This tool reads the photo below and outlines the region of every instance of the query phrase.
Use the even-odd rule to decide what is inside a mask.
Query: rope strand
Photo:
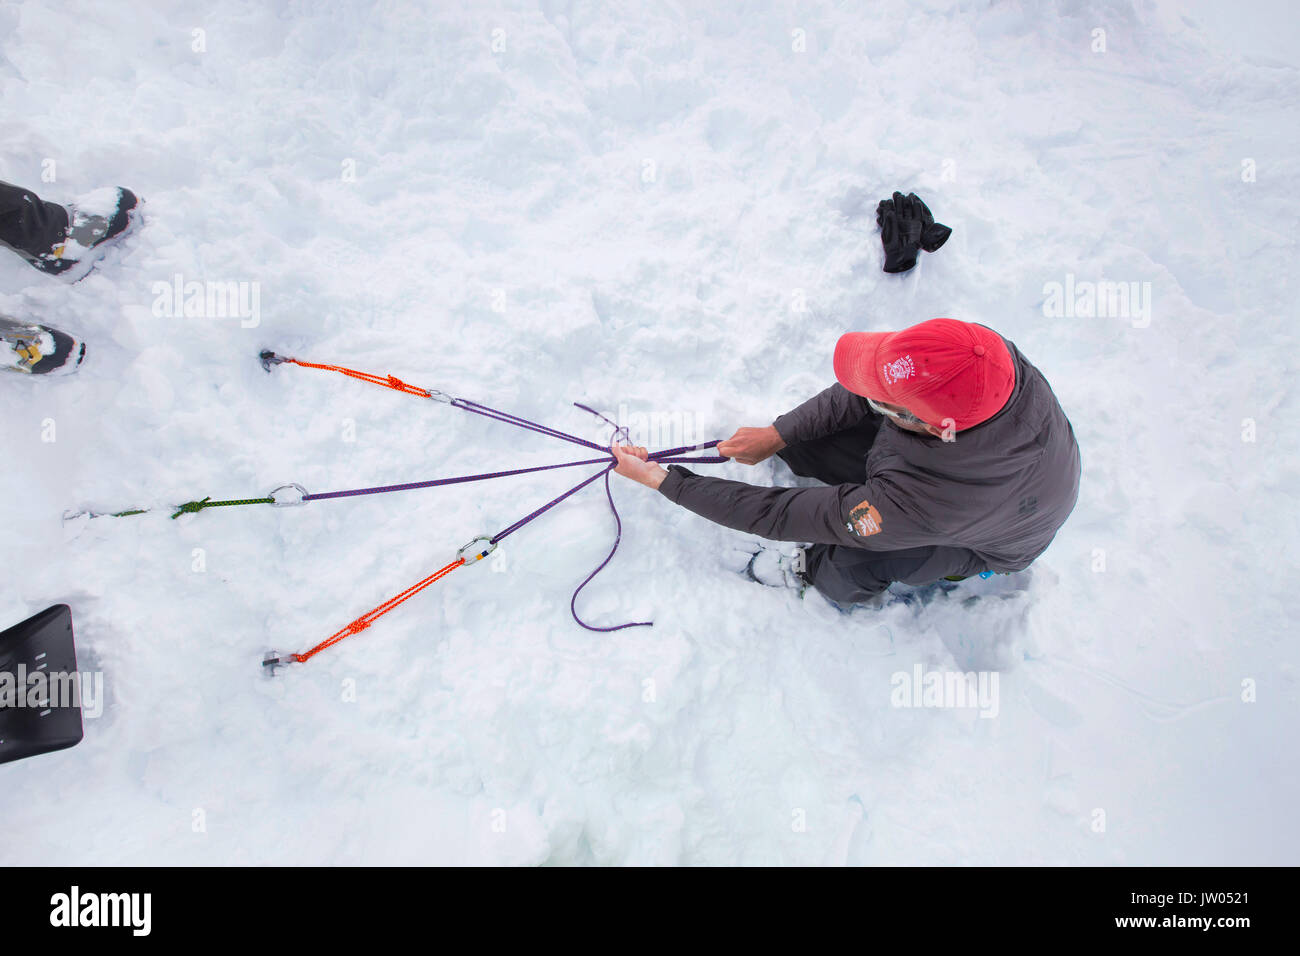
[[[426,578],[356,619],[305,653],[288,655],[291,659],[299,663],[304,663],[312,657],[346,638],[360,632],[369,627],[380,617],[466,563],[463,558],[458,558]]]

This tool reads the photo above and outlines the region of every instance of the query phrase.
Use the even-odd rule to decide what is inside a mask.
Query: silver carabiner
[[[300,506],[306,503],[305,499],[308,493],[304,487],[296,483],[285,484],[272,490],[269,495],[273,507],[285,507]],[[297,500],[291,500],[279,501],[275,499],[276,493],[288,489],[293,489],[297,491],[299,496]]]
[[[468,564],[481,560],[491,553],[497,548],[497,544],[487,536],[480,535],[475,537],[457,551],[457,558]],[[476,552],[470,559],[466,559],[466,552],[472,549]],[[475,547],[477,542],[486,542],[487,548]]]

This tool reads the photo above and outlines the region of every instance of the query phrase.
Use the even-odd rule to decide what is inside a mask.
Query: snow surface
[[[0,256],[0,311],[65,327],[89,343],[83,371],[60,381],[1,381],[6,449],[0,619],[13,623],[56,601],[72,604],[82,667],[103,671],[108,701],[76,749],[3,766],[4,863],[1009,864],[1297,863],[1296,492],[1297,59],[1295,20],[1285,3],[786,3],[48,3],[0,5],[0,176],[58,201],[119,183],[147,198],[147,223],[76,286]],[[984,322],[1011,337],[1050,379],[1080,438],[1085,474],[1078,509],[1043,558],[1026,599],[840,615],[818,598],[763,590],[724,569],[722,553],[741,539],[622,481],[623,549],[581,599],[588,620],[654,619],[655,627],[593,635],[569,620],[569,592],[608,550],[613,524],[596,485],[510,539],[496,561],[453,573],[361,635],[270,681],[258,666],[264,650],[302,650],[440,566],[472,535],[496,531],[577,480],[571,472],[273,510],[266,506],[96,521],[65,535],[62,511],[257,496],[291,480],[315,492],[567,460],[568,446],[331,374],[257,365],[260,348],[392,374],[602,439],[609,431],[568,403],[689,426],[707,439],[766,422],[831,381],[831,345],[845,329],[896,329],[939,314]],[[895,188],[916,189],[955,233],[905,277],[884,275],[873,206]],[[916,666],[999,671],[1000,712],[891,707],[891,676]],[[1044,316],[1044,285],[1068,278],[1151,283],[1151,320]],[[184,281],[258,283],[258,321],[159,315],[157,287]],[[788,483],[784,470],[727,464],[708,473]]]

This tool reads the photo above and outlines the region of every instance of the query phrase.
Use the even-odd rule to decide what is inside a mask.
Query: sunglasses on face
[[[905,411],[895,411],[879,404],[867,397],[867,401],[870,408],[880,414],[888,416],[901,423],[921,425],[926,424],[910,413]]]

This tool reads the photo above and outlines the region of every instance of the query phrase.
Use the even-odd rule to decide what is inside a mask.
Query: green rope
[[[174,519],[185,513],[197,513],[206,508],[222,506],[230,506],[256,504],[274,504],[274,499],[269,497],[220,501],[211,501],[210,497],[206,497],[202,500],[189,502],[178,506],[178,510],[170,517]]]

